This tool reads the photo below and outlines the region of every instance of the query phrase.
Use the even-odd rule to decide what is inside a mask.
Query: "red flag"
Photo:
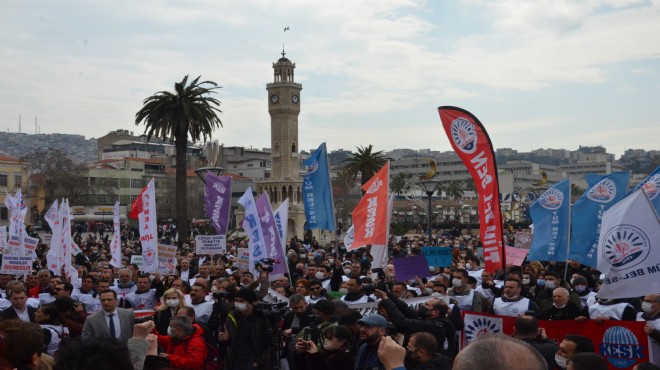
[[[143,206],[142,197],[143,193],[147,190],[148,186],[148,185],[141,190],[140,195],[136,197],[136,199],[132,202],[131,207],[131,209],[129,213],[129,218],[135,219],[137,220],[138,219],[138,215],[143,212]]]
[[[366,192],[352,213],[353,223],[354,221],[355,238],[353,244],[354,248],[371,244],[387,245],[388,217],[388,202],[389,176],[389,160],[378,173],[361,187]]]
[[[501,217],[497,171],[492,143],[485,129],[479,120],[468,111],[455,107],[444,106],[438,108],[443,127],[455,151],[462,160],[472,177],[478,193],[480,226],[480,237],[484,250],[484,257],[486,264],[486,270],[492,272],[498,269],[503,269],[505,265],[505,258],[503,244],[502,222]]]

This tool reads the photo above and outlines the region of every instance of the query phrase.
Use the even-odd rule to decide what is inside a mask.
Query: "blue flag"
[[[648,176],[640,183],[633,188],[626,196],[630,195],[640,188],[644,187],[643,188],[648,198],[651,202],[655,210],[660,218],[660,165]]]
[[[530,207],[530,212],[534,228],[532,242],[528,257],[528,261],[560,261],[562,262],[566,260],[569,238],[570,216],[570,179],[568,178],[561,181],[541,195]]]
[[[575,202],[572,208],[572,235],[569,259],[576,261],[594,268],[597,264],[597,249],[603,214],[612,206],[624,198],[629,180],[629,172],[617,172],[606,175],[587,174],[586,179],[588,187],[584,194]]]
[[[307,172],[303,180],[303,196],[307,229],[321,229],[331,231],[336,231],[334,212],[333,198],[327,156],[326,144],[322,143],[319,148],[303,163],[307,168]]]

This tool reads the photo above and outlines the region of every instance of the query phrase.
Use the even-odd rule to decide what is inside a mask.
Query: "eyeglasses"
[[[52,290],[57,291],[63,291],[66,289],[60,288],[55,288]]]
[[[321,287],[314,287],[310,288],[310,291],[314,291],[321,290]]]

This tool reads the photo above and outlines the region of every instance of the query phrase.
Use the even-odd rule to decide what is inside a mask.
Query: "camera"
[[[226,290],[224,291],[217,291],[212,293],[213,298],[217,301],[223,300],[228,301],[233,301],[233,300],[235,296],[235,292]]]
[[[275,261],[271,258],[266,258],[255,261],[254,265],[257,270],[259,270],[267,272],[273,272],[273,265]]]
[[[379,281],[381,282],[370,284],[362,284],[362,290],[365,295],[369,295],[373,294],[376,290],[380,290],[385,292],[389,292],[389,288],[387,284],[383,281]]]
[[[288,305],[288,302],[270,303],[263,302],[259,302],[254,304],[254,308],[255,312],[270,320],[274,324],[279,324],[279,323],[283,317]]]

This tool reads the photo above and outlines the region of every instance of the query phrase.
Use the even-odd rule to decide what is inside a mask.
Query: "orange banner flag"
[[[354,224],[355,236],[352,248],[356,248],[372,244],[387,245],[388,217],[388,208],[389,170],[390,164],[389,160],[378,173],[361,187],[366,192],[354,210],[352,216]]]

